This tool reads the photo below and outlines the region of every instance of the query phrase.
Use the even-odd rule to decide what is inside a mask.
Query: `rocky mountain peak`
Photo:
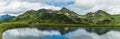
[[[95,13],[99,14],[109,15],[111,15],[106,12],[102,10],[99,10],[96,12]]]
[[[63,7],[60,11],[71,11],[67,9],[68,8]]]

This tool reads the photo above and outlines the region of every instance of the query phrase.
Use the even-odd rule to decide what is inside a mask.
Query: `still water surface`
[[[114,31],[112,30],[103,35],[99,35],[93,32],[89,33],[91,32],[88,32],[84,29],[78,29],[72,32],[66,33],[68,34],[60,35],[62,34],[58,31],[52,30],[39,30],[36,28],[19,28],[17,29],[13,29],[5,31],[2,36],[3,39],[120,39],[120,31]]]

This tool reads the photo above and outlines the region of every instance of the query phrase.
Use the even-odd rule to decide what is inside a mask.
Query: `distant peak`
[[[85,15],[90,15],[94,13],[90,12]]]
[[[62,9],[68,9],[64,7],[63,7]]]
[[[10,14],[6,14],[4,15],[8,15]]]
[[[39,9],[38,12],[46,12],[47,10],[43,8],[44,9]]]
[[[34,10],[28,10],[31,11],[36,11]]]
[[[8,14],[4,14],[6,15],[2,15],[1,17],[12,16]]]
[[[35,12],[35,10],[27,10],[29,11],[25,11],[28,12]]]
[[[43,8],[41,9],[40,9],[37,11],[43,10],[47,10]]]
[[[25,12],[26,14],[31,13],[35,13],[37,11],[33,10],[30,10]]]
[[[100,14],[102,14],[111,15],[106,12],[107,11],[100,10],[99,10],[95,13]]]
[[[97,13],[102,13],[100,12],[104,13],[108,13],[102,10],[98,10]]]
[[[60,10],[63,11],[70,11],[66,8],[64,7]]]
[[[11,16],[8,14],[4,14],[6,15],[1,15],[4,16]]]

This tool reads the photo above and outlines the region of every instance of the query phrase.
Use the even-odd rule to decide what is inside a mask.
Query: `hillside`
[[[79,17],[79,15],[73,12],[68,10],[69,9],[64,8],[59,11],[55,11],[47,9],[41,9],[37,11],[32,10],[28,11],[21,15],[17,17],[10,21],[13,21],[11,22],[16,21],[21,22],[34,23],[62,23],[66,24],[70,23],[75,24],[73,23],[78,23],[78,20],[75,19],[80,19],[76,16],[78,15]]]
[[[120,24],[120,20],[119,22],[120,18],[120,15],[111,15],[104,11],[100,10],[98,10],[98,11],[93,13],[91,12],[87,14],[84,16],[88,21],[89,23],[98,24]]]
[[[58,11],[46,9],[41,9],[36,11],[34,10],[30,10],[25,12],[24,14],[20,15],[17,17],[11,20],[13,22],[19,22],[34,23],[56,23],[60,24],[58,23],[67,24],[119,24],[120,22],[119,20],[120,18],[119,19],[120,15],[111,15],[106,12],[102,10],[97,10],[99,11],[92,13],[94,12],[91,12],[85,15],[80,15],[74,12],[67,9],[68,8],[63,7],[62,9]]]
[[[86,18],[89,22],[89,23],[100,24],[107,24],[112,22],[112,18],[111,20],[112,17],[110,16],[113,16],[104,11],[100,10],[98,10],[98,11],[93,13],[91,12],[85,15],[87,16],[85,16]]]

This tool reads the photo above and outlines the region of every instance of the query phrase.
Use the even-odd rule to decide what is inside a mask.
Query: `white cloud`
[[[15,15],[21,14],[28,10],[32,9],[37,10],[42,8],[51,9],[58,10],[62,7],[58,7],[47,5],[46,2],[65,2],[74,1],[75,3],[75,4],[67,6],[64,6],[80,14],[85,14],[89,12],[94,12],[98,10],[102,10],[106,11],[111,14],[120,14],[120,0],[0,0],[0,15],[4,14],[8,14]]]
[[[7,2],[17,1],[26,2],[30,2],[34,3],[38,2],[42,3],[40,2],[64,2],[73,1],[71,0],[0,0],[0,1],[4,2],[2,1]]]
[[[106,11],[111,14],[120,14],[120,0],[76,0],[74,5],[69,6],[74,9],[72,10],[78,10],[75,12],[79,12],[81,14],[86,14],[88,12],[94,12],[98,10],[102,10]]]
[[[29,1],[28,0],[6,0],[5,2],[4,0],[0,0],[0,15],[3,15],[4,14],[18,15],[24,13],[25,11],[33,9],[33,10],[37,10],[42,8],[45,8],[45,9],[53,9],[53,10],[59,10],[60,9],[60,7],[50,6],[43,3],[42,3],[42,0],[40,2],[35,2],[34,0],[29,0]],[[39,0],[36,0],[36,1],[39,1]],[[28,2],[31,1],[31,2]],[[33,2],[32,2],[33,1]]]

